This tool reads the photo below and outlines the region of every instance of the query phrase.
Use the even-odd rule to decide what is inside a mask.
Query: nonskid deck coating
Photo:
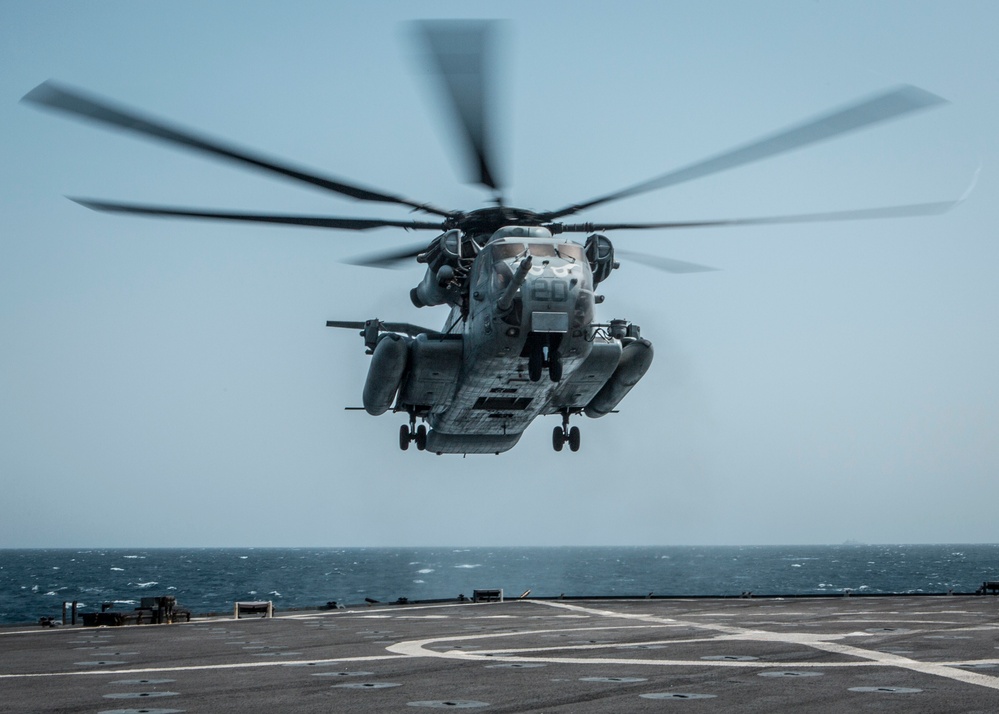
[[[493,712],[650,712],[666,711],[761,712],[787,711],[990,712],[999,710],[999,598],[955,596],[882,598],[512,601],[501,603],[392,606],[292,614],[270,619],[205,619],[187,624],[109,628],[0,629],[0,712],[411,712],[429,708],[459,708]]]

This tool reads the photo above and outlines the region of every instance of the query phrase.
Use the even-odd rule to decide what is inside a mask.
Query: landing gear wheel
[[[415,435],[415,440],[416,446],[419,451],[423,451],[426,449],[427,441],[427,429],[425,425],[422,424],[417,427]]]
[[[569,430],[567,438],[571,452],[577,452],[580,447],[580,441],[581,437],[579,427],[574,426]]]
[[[561,355],[550,350],[549,353],[548,365],[550,378],[552,382],[558,382],[562,379],[563,369]]]
[[[553,428],[552,440],[553,447],[556,452],[562,451],[565,441],[565,434],[562,427],[557,426]]]
[[[399,443],[400,449],[404,451],[408,450],[411,438],[409,427],[405,425],[400,426],[399,439]]]
[[[535,343],[530,350],[528,364],[528,370],[530,381],[535,382],[540,381],[544,364],[543,346],[539,343]]]

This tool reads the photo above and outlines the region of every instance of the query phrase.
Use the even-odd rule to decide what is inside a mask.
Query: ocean
[[[985,580],[999,580],[999,545],[872,545],[848,544],[832,546],[626,547],[377,548],[48,549],[0,549],[0,624],[36,623],[41,616],[60,617],[63,601],[77,601],[81,612],[99,611],[103,602],[114,602],[117,609],[133,609],[144,596],[175,595],[178,605],[196,614],[230,613],[236,600],[272,600],[277,610],[319,608],[333,602],[351,606],[371,600],[388,603],[404,598],[410,601],[470,597],[475,589],[503,588],[507,597],[517,597],[529,590],[532,596],[737,596],[748,591],[756,595],[921,594],[974,592]]]

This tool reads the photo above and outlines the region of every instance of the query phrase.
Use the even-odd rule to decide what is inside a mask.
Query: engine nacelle
[[[435,306],[447,303],[452,304],[461,299],[454,284],[454,280],[461,255],[461,247],[462,233],[457,230],[450,230],[435,239],[424,253],[420,255],[419,261],[426,263],[428,267],[424,277],[420,284],[411,290],[410,295],[413,304],[417,307]]]
[[[435,306],[447,303],[449,293],[447,280],[441,278],[438,271],[428,268],[422,281],[410,291],[410,297],[414,306],[419,307]],[[448,266],[442,266],[440,273],[449,271],[453,276],[453,270]]]

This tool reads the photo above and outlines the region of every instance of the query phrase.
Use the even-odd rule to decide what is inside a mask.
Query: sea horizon
[[[271,600],[279,610],[362,604],[469,598],[476,589],[502,589],[513,598],[530,591],[532,597],[725,596],[755,595],[936,594],[974,592],[985,581],[999,580],[999,544],[865,544],[850,542],[831,545],[645,546],[450,546],[265,547],[261,546],[0,548],[0,625],[60,616],[63,602],[76,601],[81,611],[98,611],[106,603],[115,608],[134,609],[143,597],[172,595],[183,608],[198,613],[230,611],[236,600]]]

